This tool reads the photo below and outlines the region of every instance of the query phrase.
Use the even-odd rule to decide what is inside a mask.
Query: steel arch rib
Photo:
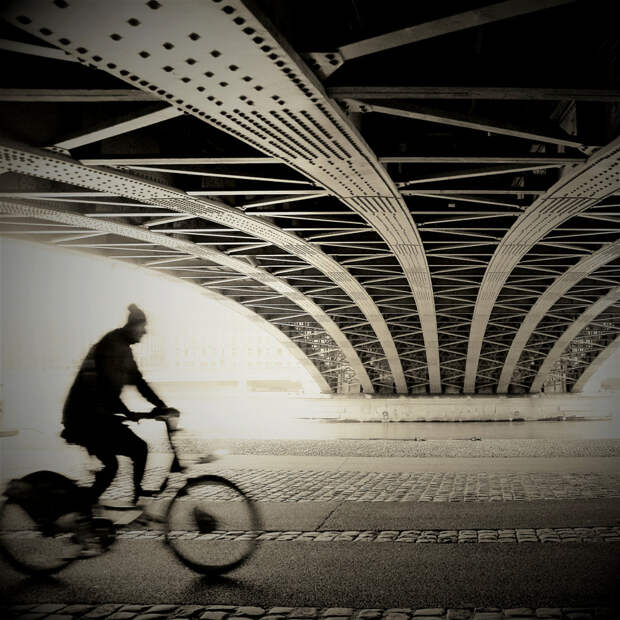
[[[10,22],[41,38],[41,30],[54,32],[53,43],[80,59],[172,104],[292,167],[333,194],[367,221],[385,241],[398,260],[410,285],[423,329],[431,392],[441,392],[437,330],[431,277],[421,239],[404,200],[372,151],[298,56],[285,42],[238,0],[221,3],[210,2],[140,3],[115,2],[95,3],[74,1],[60,9],[54,2],[44,6],[39,2],[29,0],[16,3],[5,15]],[[359,306],[373,328],[383,348],[398,392],[406,392],[407,388],[401,362],[387,324],[371,297],[347,271],[338,267],[343,280],[338,282]],[[33,20],[27,26],[17,20],[18,15]]]
[[[497,387],[497,393],[505,393],[509,386],[513,373],[523,351],[537,325],[544,316],[565,293],[582,279],[587,277],[599,268],[620,256],[620,239],[613,243],[605,246],[590,256],[585,257],[556,279],[538,299],[529,311],[519,328],[514,338],[504,364]]]
[[[517,220],[499,243],[486,269],[477,297],[469,337],[464,385],[464,392],[471,393],[475,390],[476,377],[483,340],[492,310],[505,281],[524,255],[547,234],[561,223],[583,211],[620,189],[620,137],[591,156],[585,163],[576,166],[531,205]]]
[[[316,366],[293,340],[263,317],[240,303],[220,293],[200,287],[202,295],[240,315],[271,335],[281,346],[287,350],[308,373],[316,383],[322,393],[331,393],[332,390],[325,378]],[[159,277],[178,283],[179,279],[173,276],[160,272]],[[141,265],[132,265],[141,269],[152,271],[148,267]],[[185,285],[196,287],[196,284],[190,284],[184,281]]]
[[[340,347],[347,361],[351,366],[365,391],[372,392],[372,385],[357,354],[337,325],[311,300],[298,290],[264,270],[253,266],[246,262],[213,249],[200,247],[190,242],[170,237],[135,226],[97,219],[53,209],[33,206],[31,202],[25,204],[19,201],[9,201],[0,199],[0,211],[13,215],[38,218],[91,229],[160,245],[193,257],[210,261],[232,269],[264,284],[282,294],[303,309],[309,312],[317,322]],[[314,370],[312,374],[320,373],[298,346],[287,338],[292,347],[299,350],[305,361],[302,362],[305,367],[312,366]],[[242,306],[250,315],[268,323],[264,318]],[[280,330],[270,324],[271,328],[280,334],[279,338],[286,337]],[[322,377],[321,386],[328,385]]]
[[[138,227],[54,210],[37,207],[15,201],[0,200],[0,210],[10,214],[41,218],[73,225],[153,243],[228,267],[268,286],[285,296],[311,315],[317,323],[321,325],[339,347],[356,375],[364,391],[373,392],[373,387],[357,353],[339,327],[310,299],[298,290],[265,270],[253,266],[241,260],[212,249],[200,247],[190,242],[173,238]]]
[[[620,287],[614,287],[609,293],[598,300],[585,311],[570,325],[556,342],[541,365],[529,391],[532,393],[540,392],[541,387],[556,362],[573,339],[577,337],[582,330],[600,314],[610,306],[620,300]]]
[[[279,329],[255,312],[251,311],[243,305],[221,294],[209,290],[203,289],[204,294],[218,303],[222,304],[254,323],[267,332],[279,342],[300,364],[308,373],[320,388],[321,393],[331,393],[332,391],[329,385],[322,374],[295,342],[294,342]]]
[[[319,388],[321,393],[331,393],[332,390],[325,378],[316,366],[308,357],[297,344],[293,341],[283,332],[257,313],[252,311],[242,304],[220,293],[202,288],[202,294],[219,304],[221,304],[255,324],[261,329],[268,333],[284,348],[289,352],[308,373],[315,382]],[[173,280],[177,280],[172,276],[162,275]]]
[[[620,349],[620,336],[619,336],[603,350],[599,354],[586,369],[572,387],[571,392],[576,393],[581,392],[587,382],[602,366],[608,359]]]
[[[287,233],[272,225],[241,213],[226,205],[191,197],[181,191],[130,177],[120,173],[94,169],[81,165],[66,157],[0,142],[0,162],[7,170],[80,186],[99,191],[112,191],[140,202],[156,203],[176,211],[223,224],[268,241],[303,258],[344,288],[338,280],[341,273],[349,275],[339,264],[316,248],[293,234]],[[356,359],[354,369],[365,391],[374,392],[365,368],[363,374],[359,374],[361,362],[356,352],[354,357],[348,351],[347,359]],[[329,318],[332,328],[338,329],[339,339],[335,340],[343,350],[345,345],[352,350],[352,346],[333,321]],[[310,302],[312,307],[311,315],[330,318],[317,305],[303,295],[304,303]],[[285,288],[289,285],[265,272],[268,276]],[[302,295],[291,287],[289,292]],[[357,292],[349,287],[349,295]],[[239,261],[238,266],[246,263]]]

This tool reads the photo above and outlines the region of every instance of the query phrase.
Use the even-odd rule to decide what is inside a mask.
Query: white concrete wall
[[[452,421],[513,420],[517,419],[532,420],[579,417],[589,418],[616,417],[620,398],[620,393],[608,393],[599,395],[569,394],[562,395],[486,396],[430,396],[382,398],[368,395],[348,396],[314,396],[291,398],[291,408],[294,417],[321,418],[360,421]]]

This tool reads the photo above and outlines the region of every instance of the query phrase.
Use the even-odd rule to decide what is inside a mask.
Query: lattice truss
[[[327,391],[425,393],[570,391],[609,354],[618,333],[618,292],[620,288],[620,101],[617,33],[607,7],[561,0],[456,3],[457,9],[398,2],[350,3],[219,0],[171,0],[92,3],[85,0],[23,0],[4,4],[0,48],[7,87],[1,88],[0,233],[105,255],[173,275],[223,295],[279,330],[279,336]]]

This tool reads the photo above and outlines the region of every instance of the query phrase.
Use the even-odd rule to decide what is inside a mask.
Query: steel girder
[[[521,324],[507,354],[497,387],[497,393],[506,393],[512,376],[523,350],[539,322],[560,298],[565,294],[577,283],[595,271],[600,267],[614,260],[620,256],[620,240],[604,247],[593,254],[582,259],[558,278],[554,282],[536,301]]]
[[[222,265],[266,285],[285,296],[310,315],[323,329],[328,337],[342,352],[344,359],[351,366],[364,389],[372,390],[372,386],[355,351],[338,327],[314,302],[282,280],[273,276],[268,272],[250,265],[244,261],[227,255],[215,250],[201,247],[189,242],[150,231],[142,228],[114,222],[97,220],[70,213],[13,201],[0,200],[0,211],[14,216],[32,217],[78,226],[104,233],[108,233],[156,244],[184,254]],[[304,366],[315,365],[308,357],[306,352]],[[324,388],[325,379],[318,384]]]
[[[426,349],[430,391],[441,391],[433,292],[427,261],[415,224],[395,185],[350,122],[331,100],[300,58],[281,41],[239,0],[233,0],[224,7],[214,2],[172,4],[119,2],[100,4],[71,2],[42,6],[37,2],[17,2],[12,16],[16,24],[40,36],[41,30],[54,32],[54,42],[71,54],[76,55],[141,89],[153,93],[295,168],[335,195],[373,226],[399,261],[415,298]],[[359,306],[373,328],[384,351],[398,392],[408,391],[399,356],[388,327],[372,299],[354,278],[339,270],[339,284]],[[16,20],[20,16],[33,20],[27,25]],[[208,34],[198,29],[203,24],[209,24]],[[173,47],[166,49],[161,45],[167,41]]]
[[[572,341],[593,321],[602,313],[620,300],[620,287],[616,287],[606,295],[592,305],[578,317],[578,318],[562,335],[556,342],[541,365],[532,383],[529,391],[533,393],[539,392],[548,375]]]
[[[571,180],[577,164],[617,135],[617,89],[609,80],[615,60],[604,50],[618,38],[605,14],[575,2],[522,16],[512,29],[508,13],[485,26],[456,22],[456,31],[437,38],[437,25],[452,19],[443,7],[359,5],[353,20],[350,9],[321,0],[308,3],[256,0],[277,27],[247,3],[208,1],[112,3],[79,17],[83,1],[9,2],[1,15],[38,38],[4,25],[6,70],[9,89],[0,91],[0,105],[7,113],[6,133],[31,144],[68,144],[73,158],[87,165],[132,169],[131,178],[149,179],[253,217],[262,232],[271,226],[332,260],[367,294],[381,318],[372,325],[358,300],[318,267],[251,231],[246,220],[206,227],[203,218],[179,209],[161,211],[99,194],[84,198],[64,193],[66,187],[2,175],[5,189],[50,190],[45,199],[56,209],[149,228],[168,237],[196,240],[196,247],[215,247],[284,281],[311,299],[346,335],[375,389],[403,391],[389,356],[396,353],[410,392],[434,392],[440,363],[442,391],[471,391],[471,374],[478,392],[502,391],[501,376],[510,363],[530,381],[555,342],[581,314],[620,282],[620,264],[613,260],[595,268],[558,297],[564,275],[617,239],[619,216],[614,200],[602,200],[597,183],[618,169],[613,157],[601,165],[601,176],[580,188],[583,204],[564,209],[552,196],[554,180]],[[287,298],[225,267],[198,267],[161,246],[122,242],[122,238],[83,227],[69,229],[0,215],[0,233],[44,240],[136,261],[223,292],[267,318],[302,346],[334,387],[336,373],[351,373],[336,344]],[[346,63],[322,86],[293,51],[336,49],[341,43],[410,26],[424,35],[419,42]],[[571,384],[608,337],[590,336],[615,320],[609,308],[568,347],[560,362]],[[178,118],[141,129],[151,118],[142,107],[162,100],[172,105],[163,114]],[[18,130],[27,115],[13,102],[22,102],[42,132]],[[420,316],[428,279],[430,275],[433,317]],[[532,312],[553,303],[538,325],[531,324]],[[275,178],[286,167],[308,180]],[[520,87],[494,87],[504,74]],[[583,43],[577,54],[567,42],[578,36]],[[187,12],[163,22],[181,3]],[[509,387],[514,392],[530,387],[517,379]],[[426,109],[405,101],[422,98],[430,102]],[[119,91],[117,77],[135,88]],[[475,370],[469,356],[479,341]],[[37,123],[39,110],[48,115],[47,123]],[[524,46],[521,25],[532,34]],[[431,359],[436,335],[438,365]],[[492,292],[485,309],[480,295]],[[209,14],[209,22],[192,19]]]
[[[587,382],[603,365],[606,361],[620,349],[620,336],[617,336],[605,349],[601,351],[587,368],[582,373],[572,387],[571,392],[580,393]]]
[[[464,386],[465,393],[474,393],[479,359],[487,325],[497,298],[507,278],[525,254],[546,234],[563,222],[620,190],[620,142],[619,138],[591,156],[585,163],[576,166],[533,203],[517,220],[499,243],[486,269],[477,297],[469,339]]]

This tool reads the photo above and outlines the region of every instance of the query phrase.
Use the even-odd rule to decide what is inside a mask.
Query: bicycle
[[[39,471],[9,482],[4,493],[6,499],[0,510],[0,553],[13,568],[27,575],[44,576],[55,574],[79,559],[95,556],[109,551],[117,538],[117,528],[113,520],[93,514],[92,506],[84,502],[87,489],[58,473],[47,471]],[[221,475],[201,474],[194,477],[184,476],[182,484],[173,494],[162,519],[156,519],[145,511],[141,514],[148,520],[163,522],[165,544],[184,565],[201,574],[224,574],[237,568],[249,559],[255,550],[261,526],[259,513],[255,504],[239,486]],[[167,490],[171,473],[183,473],[186,468],[181,466],[173,439],[177,427],[179,412],[168,408],[164,415],[159,411],[135,414],[136,420],[147,418],[164,422],[173,459],[163,481],[157,490],[148,492],[150,497],[157,498]],[[95,553],[83,554],[85,543],[96,546]],[[208,457],[200,460],[204,463],[215,459]],[[233,531],[234,536],[224,534]]]

